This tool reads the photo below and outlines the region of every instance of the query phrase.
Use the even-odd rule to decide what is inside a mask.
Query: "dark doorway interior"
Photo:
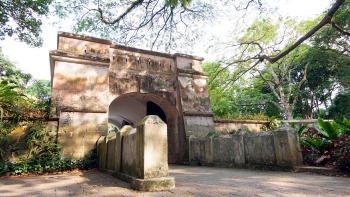
[[[156,115],[162,119],[165,123],[167,123],[166,118],[166,116],[163,110],[156,104],[150,101],[148,102],[147,103],[147,115]]]

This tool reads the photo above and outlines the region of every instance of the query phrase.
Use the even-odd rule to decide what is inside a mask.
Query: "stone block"
[[[213,161],[216,163],[235,163],[235,152],[238,151],[234,148],[235,144],[234,145],[235,142],[231,136],[221,136],[217,138],[213,138]]]
[[[214,158],[213,151],[213,138],[211,137],[200,137],[190,136],[189,139],[189,163],[192,165],[199,165],[212,163]]]
[[[106,138],[107,152],[107,164],[106,166],[107,170],[111,171],[115,171],[115,163],[116,157],[115,152],[116,152],[115,148],[116,144],[116,133],[112,132],[114,133],[109,133]]]
[[[143,138],[140,144],[143,148],[142,152],[141,152],[143,160],[143,165],[144,173],[142,178],[151,178],[164,177],[168,176],[168,158],[167,135],[167,125],[157,116],[151,115],[146,117],[138,124],[137,128],[138,132],[142,133]]]
[[[137,130],[130,129],[127,131],[123,131],[122,152],[121,173],[117,174],[118,177],[131,183],[132,188],[143,191],[155,191],[172,188],[174,187],[175,183],[174,179],[172,177],[168,177],[168,157],[167,134],[167,125],[157,116],[151,115],[145,117],[137,126]]]
[[[300,165],[302,164],[302,158],[299,140],[298,137],[297,131],[289,126],[290,125],[286,125],[281,127],[274,131],[273,132],[274,148],[275,146],[277,165],[282,166],[288,166],[290,167]]]
[[[128,125],[127,125],[123,127],[122,127],[116,135],[115,142],[115,149],[114,153],[115,161],[115,167],[114,165],[115,174],[117,174],[121,172],[122,156],[122,140],[124,135],[126,135],[133,130],[135,129]]]
[[[132,179],[131,184],[131,188],[141,191],[151,192],[158,191],[166,190],[175,188],[175,181],[174,177],[162,177],[158,178],[140,179]]]
[[[112,41],[95,38],[80,35],[62,32],[58,32],[58,44],[57,48],[61,50],[68,51],[78,54],[88,55],[94,55],[100,57],[108,58],[109,54],[109,49],[111,42]]]
[[[200,145],[201,141],[196,137],[193,135],[192,134],[189,138],[189,163],[192,165],[198,165],[204,162],[204,159],[205,157],[203,153],[203,150],[201,150],[201,146]]]
[[[106,167],[107,148],[106,145],[106,137],[104,136],[102,136],[98,139],[97,144],[97,149],[99,164],[99,168],[101,171],[105,171]]]
[[[121,173],[126,174],[133,177],[142,178],[142,174],[143,169],[141,163],[142,165],[141,154],[141,146],[140,142],[142,137],[139,132],[135,130],[131,130],[130,132],[123,137],[122,148],[122,158]]]
[[[245,159],[244,138],[245,132],[238,132],[233,135],[232,134],[232,139],[234,143],[233,142],[233,147],[232,147],[234,151],[234,162],[237,164],[243,164],[245,163]]]
[[[276,165],[276,160],[274,143],[273,136],[271,132],[263,132],[265,133],[247,134],[244,136],[244,140],[245,146],[244,145],[245,155],[245,160],[246,164],[267,165]]]

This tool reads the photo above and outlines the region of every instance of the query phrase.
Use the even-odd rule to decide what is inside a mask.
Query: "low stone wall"
[[[290,169],[294,166],[301,165],[302,159],[299,142],[296,131],[288,126],[284,126],[274,131],[270,132],[252,133],[240,132],[230,135],[225,135],[218,137],[197,137],[191,136],[189,139],[189,160],[191,165],[210,165],[223,166],[246,167],[259,167],[270,169]]]
[[[117,133],[111,133],[106,136],[101,137],[98,141],[98,145],[99,167],[101,171],[104,171],[130,183],[132,188],[143,191],[155,191],[167,189],[175,187],[175,182],[174,178],[168,176],[168,158],[167,135],[167,125],[157,116],[150,115],[152,116],[146,116],[138,125],[136,129],[129,126],[125,126]]]
[[[269,123],[269,121],[248,120],[247,120],[214,120],[214,123],[215,131],[220,133],[227,134],[232,133],[239,130],[244,127],[247,131],[252,132],[261,132],[263,126]]]

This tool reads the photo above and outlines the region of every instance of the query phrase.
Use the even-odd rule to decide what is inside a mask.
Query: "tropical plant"
[[[302,146],[303,159],[305,163],[313,165],[316,163],[317,164],[323,163],[324,164],[332,165],[336,168],[342,173],[350,173],[350,130],[349,132],[350,125],[348,120],[344,119],[340,127],[334,120],[332,123],[323,121],[324,120],[320,119],[318,121],[319,126],[316,125],[315,128],[309,128],[301,133],[301,138],[300,142]]]
[[[336,122],[334,120],[332,123],[328,122],[326,122],[320,118],[318,120],[318,125],[315,125],[315,128],[309,128],[306,132],[302,132],[301,135],[301,139],[300,141],[302,146],[311,146],[318,150],[322,155],[326,150],[329,142],[334,139],[338,139],[341,134],[341,130]]]
[[[317,124],[316,127],[319,133],[317,134],[324,139],[329,141],[330,140],[339,138],[341,132],[338,125],[335,121],[330,122],[326,122],[320,118],[318,118],[318,123],[320,127],[319,128]]]

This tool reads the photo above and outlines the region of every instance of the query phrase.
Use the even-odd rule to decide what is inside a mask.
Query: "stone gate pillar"
[[[199,137],[203,137],[207,135],[209,131],[214,131],[213,113],[212,112],[209,97],[207,85],[207,81],[208,75],[202,72],[202,64],[203,58],[196,57],[180,54],[175,54],[176,63],[178,69],[179,95],[181,103],[182,114],[184,122],[184,126],[187,138],[192,135]]]
[[[59,32],[57,50],[50,51],[50,58],[52,90],[52,113],[59,117],[58,140],[60,146],[62,146],[62,152],[64,157],[70,156],[74,158],[80,158],[87,154],[94,146],[98,138],[107,133],[108,123],[107,112],[109,104],[108,101],[108,80],[109,56],[109,51],[110,41],[104,40],[61,32]]]

